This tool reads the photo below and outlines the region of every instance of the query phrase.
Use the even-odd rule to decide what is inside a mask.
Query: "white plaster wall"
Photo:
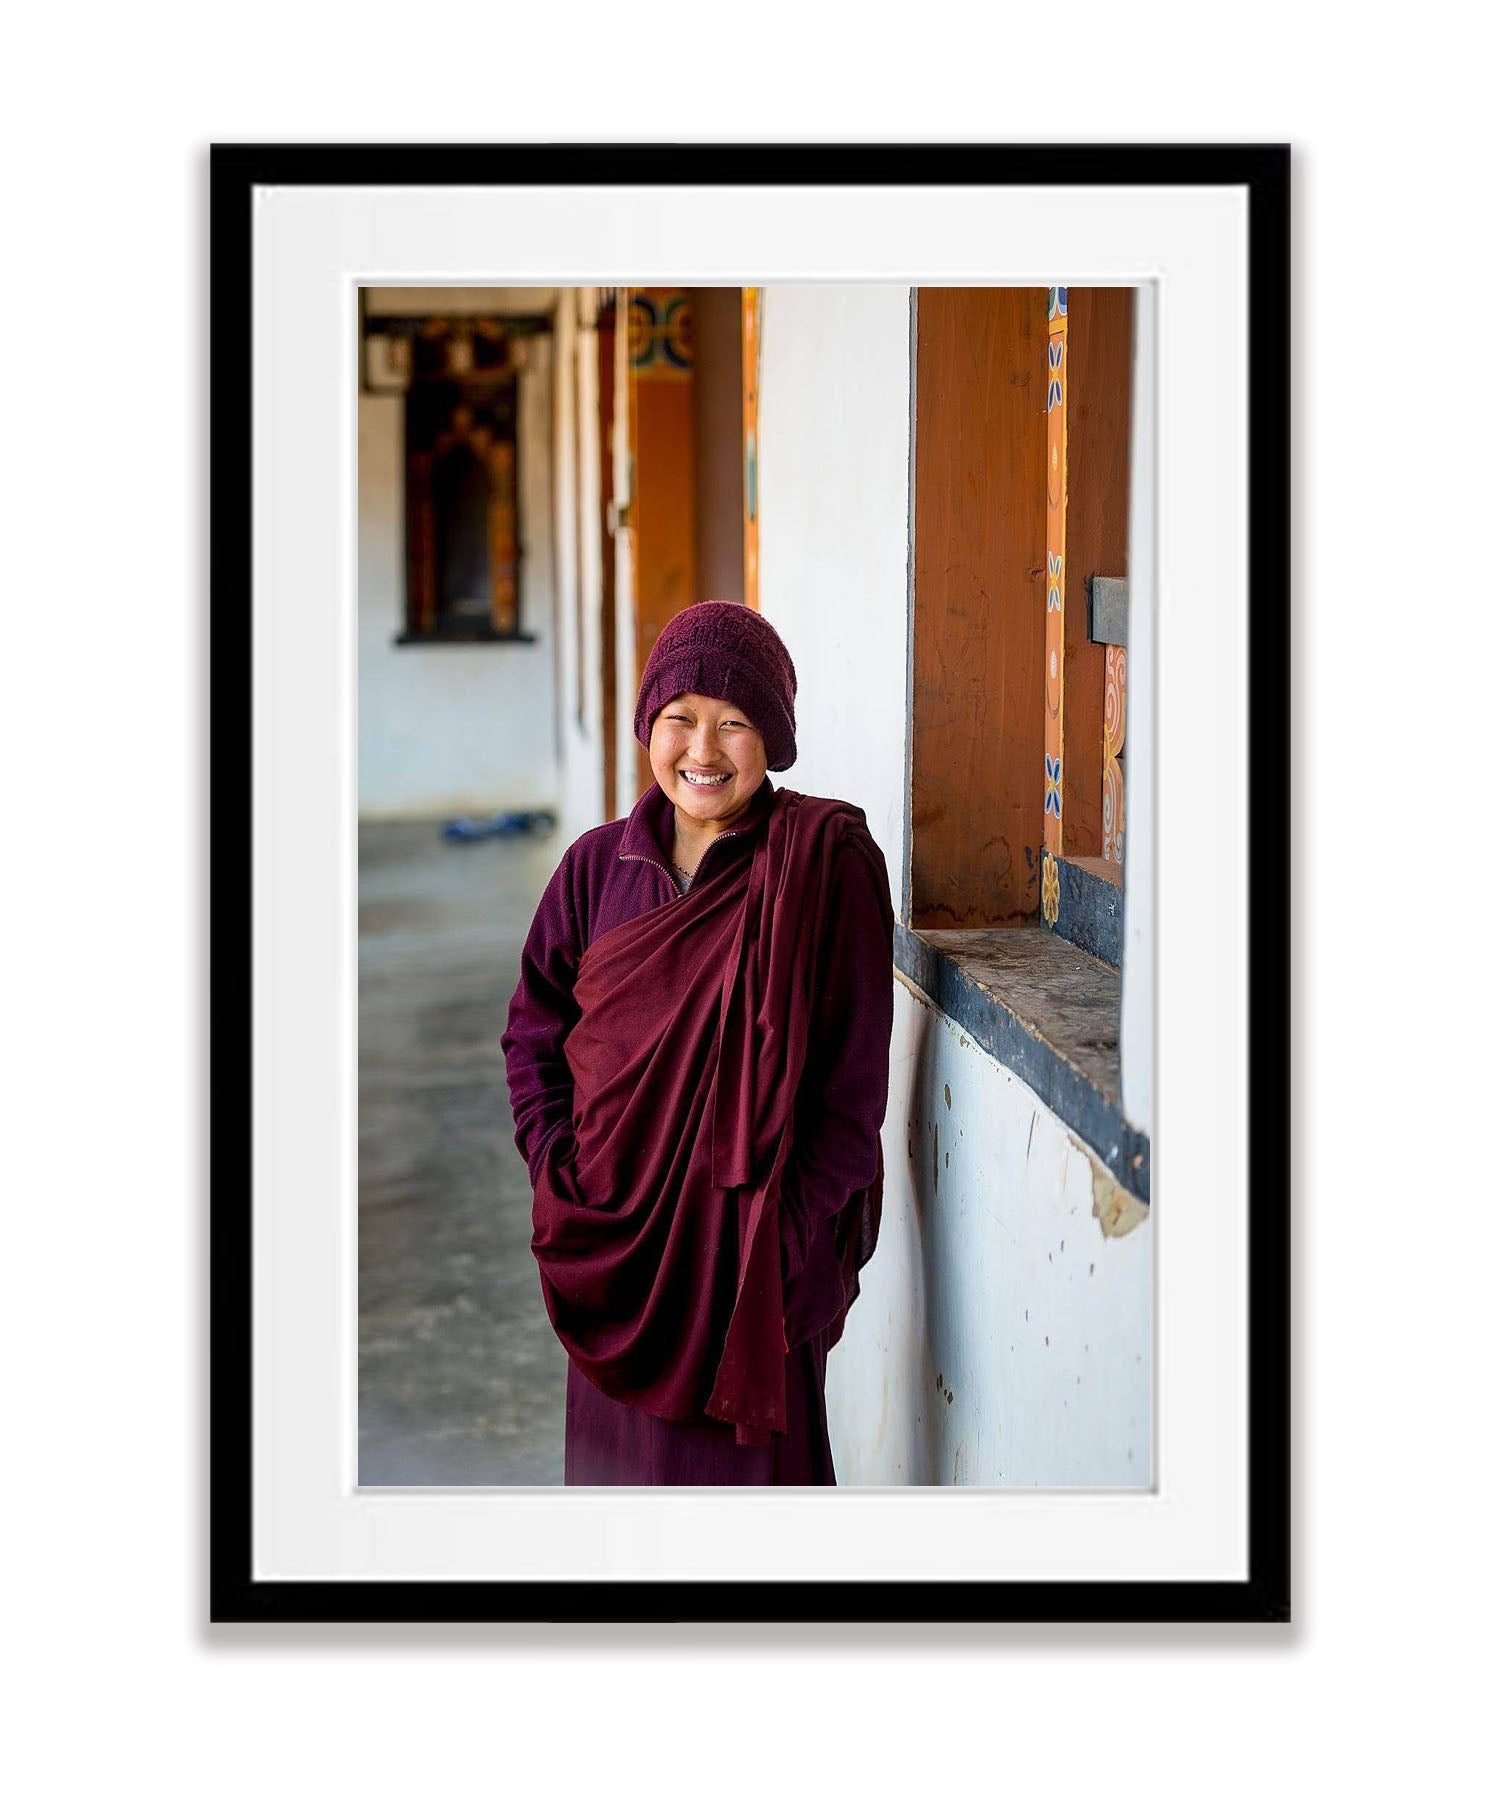
[[[799,791],[836,796],[862,807],[886,858],[898,904],[904,853],[909,407],[909,291],[899,286],[770,287],[764,297],[760,409],[760,608],[785,639],[798,672],[798,761],[777,781]]]
[[[562,703],[559,707],[561,816],[557,851],[603,820],[602,649],[601,614],[603,578],[601,526],[602,473],[598,416],[599,400],[597,317],[597,289],[560,289],[557,336],[559,448],[558,510],[559,566],[568,569],[560,588],[559,630]],[[580,666],[583,675],[581,719],[578,708]]]
[[[554,712],[557,757],[561,776],[576,727],[576,701],[579,660],[582,652],[577,625],[580,575],[577,526],[579,499],[577,475],[577,335],[575,290],[566,290],[555,317],[553,372],[552,493],[552,521],[556,627],[553,645],[557,702]]]
[[[1108,1197],[1115,1185],[1099,1162],[1014,1074],[977,1049],[923,994],[897,979],[889,1107],[883,1138],[886,1180],[880,1242],[827,1373],[829,1420],[838,1480],[847,1485],[1148,1486],[1151,1474],[1151,1228],[1148,1220],[1124,1237],[1106,1237],[1094,1215],[1095,1190]]]
[[[637,698],[635,612],[635,530],[623,529],[614,532],[615,564],[616,787],[615,806],[616,816],[627,816],[639,796],[633,714]],[[628,408],[623,401],[629,384],[628,331],[617,324],[615,335],[615,416],[612,437],[613,474],[612,487],[616,505],[628,508],[633,516],[635,504],[635,479],[629,439]]]
[[[555,608],[552,443],[552,349],[549,337],[533,337],[519,385],[521,555],[521,624],[538,638],[533,644],[398,646],[394,643],[404,624],[403,398],[361,394],[358,404],[358,616],[359,804],[361,817],[402,817],[556,805],[558,796],[553,635]]]
[[[1113,1191],[1102,1167],[1029,1090],[898,978],[885,1144],[886,1186],[881,1241],[828,1372],[829,1423],[838,1475],[843,1484],[1145,1485],[1150,1479],[1151,1224],[1108,1239],[1093,1214],[1096,1181]],[[910,412],[910,304],[904,287],[776,287],[766,293],[761,381],[761,608],[784,635],[798,668],[798,763],[783,777],[786,785],[859,803],[885,853],[898,909],[903,861],[907,693],[907,557]]]

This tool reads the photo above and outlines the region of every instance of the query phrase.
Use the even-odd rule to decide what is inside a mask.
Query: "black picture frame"
[[[1277,1622],[1291,1618],[1290,1473],[1290,148],[1284,145],[1099,145],[668,146],[217,145],[211,153],[212,992],[210,1338],[210,1611],[213,1622],[750,1622]],[[259,186],[652,184],[1212,185],[1242,187],[1249,200],[1249,396],[1250,785],[1249,1188],[1255,1199],[1249,1246],[1248,1575],[1244,1581],[700,1582],[289,1581],[256,1579],[252,1565],[251,889],[247,834],[252,779],[251,596],[252,201]]]

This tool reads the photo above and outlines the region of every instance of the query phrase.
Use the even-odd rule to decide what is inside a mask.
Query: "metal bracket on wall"
[[[1089,634],[1092,641],[1101,644],[1125,646],[1127,642],[1128,612],[1128,579],[1095,575],[1088,580],[1089,600]]]

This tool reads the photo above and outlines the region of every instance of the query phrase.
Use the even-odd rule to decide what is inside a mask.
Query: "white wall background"
[[[358,404],[359,804],[362,817],[402,817],[556,805],[558,795],[554,598],[556,580],[553,516],[553,345],[549,336],[528,339],[528,361],[519,378],[521,585],[521,628],[536,635],[534,644],[398,645],[395,641],[404,626],[403,398],[361,393]],[[410,290],[412,310],[434,290]]]
[[[601,516],[602,473],[596,289],[588,288],[559,289],[556,344],[556,420],[559,568],[566,571],[558,592],[560,703],[558,708],[560,824],[555,841],[558,854],[582,832],[604,820],[602,645],[603,542]],[[582,717],[578,708],[580,667],[582,672]]]
[[[1144,1224],[1123,1237],[1105,1237],[1093,1215],[1095,1192],[1115,1187],[1106,1170],[1017,1077],[975,1047],[926,996],[897,978],[889,1108],[883,1137],[886,1183],[880,1242],[828,1371],[830,1429],[840,1483],[1085,1487],[1149,1485],[1151,1437],[1151,1229]]]
[[[1093,1217],[1094,1179],[1108,1176],[1025,1085],[978,1048],[904,982],[897,981],[890,1096],[885,1131],[886,1197],[880,1244],[828,1372],[828,1407],[836,1466],[842,1483],[1136,1486],[1150,1482],[1151,1225],[1107,1240]],[[907,541],[910,409],[910,297],[906,287],[771,287],[765,297],[761,383],[761,609],[783,634],[799,671],[797,762],[783,780],[801,791],[836,795],[862,806],[885,855],[898,914],[902,889],[907,661]]]
[[[764,295],[760,400],[760,607],[784,637],[798,672],[797,721],[798,761],[776,781],[799,791],[837,796],[861,807],[886,856],[898,908],[903,858],[907,635],[908,450],[910,390],[908,343],[909,295],[906,287],[806,285],[770,287]]]

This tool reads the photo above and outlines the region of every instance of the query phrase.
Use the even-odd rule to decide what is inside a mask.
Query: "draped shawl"
[[[578,965],[573,997],[580,1015],[564,1046],[574,1085],[573,1133],[562,1132],[544,1157],[534,1187],[533,1242],[549,1317],[574,1362],[604,1393],[670,1420],[706,1415],[734,1423],[740,1443],[763,1443],[787,1425],[779,1211],[821,962],[837,923],[831,901],[836,857],[853,852],[873,859],[885,895],[884,864],[858,808],[781,789],[750,857],[736,857],[692,884],[686,895],[605,932],[589,945]],[[836,1340],[878,1231],[882,1178],[878,1154],[875,1179],[845,1202],[835,1225],[846,1295],[829,1337]]]

